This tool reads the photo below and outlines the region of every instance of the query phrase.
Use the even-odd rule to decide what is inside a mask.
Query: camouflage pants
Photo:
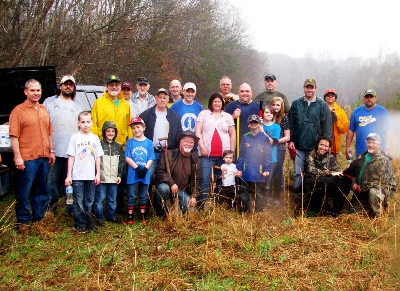
[[[383,213],[386,206],[386,202],[385,195],[380,189],[376,188],[370,188],[368,191],[368,203],[373,213],[376,217],[380,217]]]

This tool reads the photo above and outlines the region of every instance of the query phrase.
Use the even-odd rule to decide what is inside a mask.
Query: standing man
[[[141,113],[155,105],[155,101],[154,96],[148,93],[148,91],[150,88],[149,80],[145,77],[139,77],[136,85],[137,91],[137,92],[132,95],[130,99],[131,114],[132,118],[135,117],[139,116]]]
[[[221,80],[220,81],[220,93],[224,99],[225,105],[225,107],[228,103],[239,99],[239,96],[234,94],[230,92],[232,88],[232,82],[229,76],[222,76]]]
[[[125,99],[128,103],[130,100],[130,98],[133,92],[132,90],[133,90],[132,84],[129,82],[122,82],[121,87],[121,91],[124,96]]]
[[[335,89],[327,89],[324,94],[324,100],[328,105],[331,112],[332,120],[332,134],[331,153],[336,157],[340,153],[341,141],[341,135],[346,133],[348,131],[349,121],[346,113],[336,102],[337,98],[337,94]]]
[[[377,104],[376,103],[378,98],[376,92],[371,89],[364,91],[363,100],[364,105],[357,108],[352,112],[350,119],[350,124],[346,139],[346,158],[349,158],[350,146],[355,133],[356,135],[356,143],[355,147],[357,156],[363,153],[367,148],[365,141],[369,133],[375,133],[379,135],[381,139],[381,147],[388,153],[390,148],[389,147],[391,141],[392,131],[392,124],[390,115],[386,108]]]
[[[54,151],[51,134],[52,134],[52,127],[49,114],[46,108],[39,103],[42,91],[40,83],[34,79],[30,79],[25,84],[24,94],[27,96],[27,100],[13,109],[10,115],[10,129],[9,133],[13,152],[15,165],[17,172],[18,180],[15,205],[17,221],[17,228],[20,233],[28,233],[30,222],[37,222],[43,219],[46,204],[48,197],[47,179],[49,167],[53,165],[55,161]],[[31,187],[35,181],[36,189],[30,194]],[[32,216],[30,212],[30,207],[32,210]]]
[[[269,105],[273,97],[280,97],[283,99],[284,103],[284,113],[288,113],[290,109],[290,105],[288,100],[286,96],[282,93],[276,90],[277,84],[276,76],[273,74],[267,74],[264,79],[264,83],[266,90],[266,91],[258,95],[254,98],[254,100],[261,103],[261,107],[266,106],[264,105]]]
[[[168,149],[174,149],[178,147],[176,139],[177,137],[182,131],[180,120],[179,116],[173,111],[166,106],[169,99],[168,90],[161,88],[157,90],[155,97],[156,105],[148,109],[140,114],[140,118],[145,122],[146,126],[144,133],[145,137],[153,141],[155,157],[150,168],[149,169],[150,175],[149,194],[152,190],[152,186],[154,183],[154,176],[158,161],[159,161],[162,153],[162,147],[168,146]],[[165,139],[160,141],[159,139]],[[158,208],[156,211],[160,211]]]
[[[170,91],[170,98],[168,103],[167,105],[169,109],[174,103],[175,103],[181,100],[184,97],[181,95],[182,87],[181,82],[178,80],[172,80],[170,83],[169,89]]]
[[[110,75],[106,81],[106,90],[102,96],[98,99],[95,102],[92,109],[92,114],[93,124],[91,128],[91,132],[97,135],[99,139],[103,139],[102,127],[105,121],[112,121],[116,124],[118,135],[115,141],[121,144],[125,149],[126,140],[133,136],[129,126],[131,115],[129,103],[125,100],[124,96],[121,92],[121,83],[120,78],[116,75]]]
[[[249,131],[247,124],[247,120],[249,116],[254,114],[258,115],[260,104],[252,100],[252,90],[249,84],[244,83],[239,86],[239,90],[238,92],[239,96],[239,100],[234,101],[229,103],[225,108],[225,112],[230,113],[235,121],[236,126],[236,130],[239,130],[239,139],[240,140],[236,139],[237,145],[240,145],[241,137]],[[238,118],[240,115],[240,123],[238,126]]]
[[[293,101],[291,109],[289,113],[290,129],[290,141],[288,146],[290,150],[296,150],[296,156],[294,162],[294,177],[293,184],[291,188],[292,192],[300,192],[301,181],[301,173],[304,168],[304,162],[309,152],[314,149],[317,139],[322,136],[332,137],[332,121],[330,109],[323,99],[319,98],[315,94],[317,88],[315,79],[310,78],[305,80],[303,88],[304,92],[304,96]]]
[[[196,84],[189,82],[184,85],[183,90],[184,94],[184,98],[178,101],[171,106],[170,109],[178,114],[181,119],[181,126],[183,131],[189,130],[194,132],[197,116],[204,109],[201,104],[194,100],[196,95]]]
[[[62,77],[60,84],[60,94],[57,96],[53,96],[45,99],[43,103],[49,113],[53,129],[52,137],[56,159],[54,165],[50,168],[48,180],[49,198],[48,208],[52,211],[56,211],[59,198],[59,183],[61,179],[63,186],[67,175],[68,163],[68,159],[67,150],[70,138],[77,132],[78,115],[83,111],[81,104],[75,99],[76,91],[76,83],[74,77],[70,75],[67,75]],[[72,214],[72,205],[67,205],[67,213]],[[61,189],[65,189],[64,185]],[[61,191],[61,193],[65,193],[65,191]]]

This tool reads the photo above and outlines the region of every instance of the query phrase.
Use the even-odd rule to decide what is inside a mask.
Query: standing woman
[[[199,153],[201,164],[202,173],[200,194],[198,200],[200,206],[207,197],[210,187],[210,180],[212,172],[212,168],[215,166],[221,166],[223,162],[222,155],[225,149],[235,151],[236,135],[234,122],[231,115],[223,111],[224,105],[224,101],[222,95],[219,93],[213,93],[209,99],[208,105],[208,109],[201,112],[199,114],[196,121],[195,132],[196,136],[200,138],[199,143]]]
[[[273,120],[276,124],[280,125],[281,129],[280,138],[278,142],[277,159],[272,179],[275,191],[275,193],[281,192],[284,186],[284,182],[283,167],[286,151],[286,143],[290,141],[290,123],[288,118],[284,112],[284,100],[280,97],[274,97],[270,103],[273,108],[274,112],[274,116]]]

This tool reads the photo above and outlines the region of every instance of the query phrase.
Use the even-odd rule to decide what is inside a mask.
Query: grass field
[[[211,205],[207,210],[175,219],[161,220],[153,216],[145,226],[136,221],[133,226],[108,224],[100,228],[98,233],[78,234],[72,230],[73,220],[60,209],[56,214],[48,213],[43,221],[32,226],[28,235],[18,234],[14,228],[15,217],[12,196],[0,202],[0,262],[0,290],[321,290],[400,290],[399,218],[397,206],[399,194],[395,195],[390,204],[388,214],[378,219],[371,219],[362,213],[341,215],[335,218],[327,216],[294,218],[288,202],[289,193],[284,193],[285,204],[260,213],[244,215]],[[400,165],[398,161],[394,161],[398,181]]]

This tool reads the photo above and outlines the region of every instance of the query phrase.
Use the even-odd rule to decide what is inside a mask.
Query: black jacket
[[[168,145],[168,149],[174,149],[178,147],[177,143],[176,138],[182,132],[181,121],[180,117],[173,111],[167,108],[167,114],[166,118],[169,123]],[[146,129],[145,127],[144,135],[153,142],[154,129],[156,122],[157,117],[155,111],[156,106],[153,106],[140,114],[140,118],[142,118],[145,123]]]

